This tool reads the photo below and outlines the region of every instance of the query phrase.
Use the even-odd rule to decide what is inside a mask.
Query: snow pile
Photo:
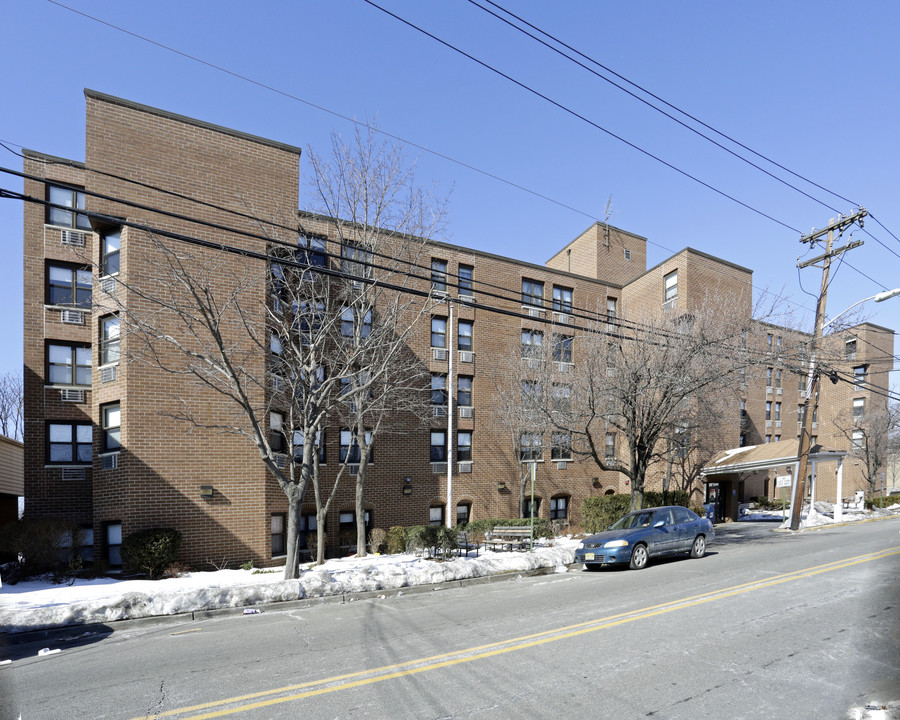
[[[230,570],[190,573],[181,577],[155,581],[102,579],[78,580],[71,586],[54,585],[47,581],[29,581],[0,587],[0,631],[15,632],[76,624],[112,622],[118,620],[257,605],[266,603],[392,589],[543,568],[564,572],[574,560],[574,552],[581,540],[563,538],[554,540],[553,545],[536,547],[534,552],[483,552],[439,562],[405,554],[333,559],[320,566],[306,566],[298,580],[283,580],[283,568],[264,571]]]

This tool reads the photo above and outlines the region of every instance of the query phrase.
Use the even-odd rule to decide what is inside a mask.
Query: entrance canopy
[[[700,471],[704,482],[715,482],[720,479],[714,476],[768,470],[793,465],[798,462],[799,440],[793,439],[753,446],[740,447],[720,452]],[[810,463],[844,459],[848,452],[831,449],[827,449],[817,443],[811,447],[808,459]]]

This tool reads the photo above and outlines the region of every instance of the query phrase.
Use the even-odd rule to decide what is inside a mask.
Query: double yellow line
[[[613,627],[797,580],[900,554],[900,548],[891,548],[771,577],[636,610],[498,642],[381,667],[234,697],[139,717],[131,720],[153,720],[166,717],[183,716],[180,720],[205,720],[399,678],[525,649]]]

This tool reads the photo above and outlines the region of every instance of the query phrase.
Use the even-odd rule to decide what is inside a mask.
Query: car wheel
[[[642,544],[637,544],[632,553],[630,564],[630,568],[634,570],[643,569],[647,565],[649,557],[647,547]]]
[[[706,541],[704,535],[698,535],[695,539],[691,548],[690,557],[695,558],[700,558],[704,556],[706,548]]]

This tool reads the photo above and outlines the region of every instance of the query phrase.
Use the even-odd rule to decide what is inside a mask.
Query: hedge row
[[[601,532],[621,517],[629,512],[631,505],[631,494],[615,494],[591,497],[584,500],[581,507],[582,525],[585,531],[589,533]],[[664,504],[662,491],[644,491],[642,507],[654,507],[664,505],[679,505],[690,508],[690,494],[685,491],[678,490],[667,492]]]

